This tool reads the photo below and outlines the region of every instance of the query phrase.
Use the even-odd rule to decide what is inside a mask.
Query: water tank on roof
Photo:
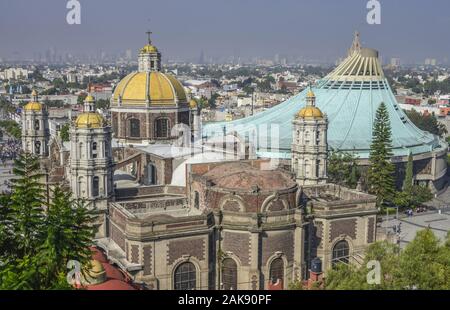
[[[321,258],[315,257],[311,262],[311,271],[315,273],[321,273],[322,271],[322,263],[320,259]]]

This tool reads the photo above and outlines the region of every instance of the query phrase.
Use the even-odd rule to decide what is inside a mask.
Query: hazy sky
[[[382,9],[382,25],[367,25],[366,18],[368,0],[153,0],[81,0],[81,25],[70,25],[66,24],[67,0],[0,0],[0,56],[10,56],[16,51],[23,57],[32,56],[34,51],[43,53],[51,46],[60,52],[85,53],[97,53],[101,50],[117,53],[131,48],[134,52],[146,42],[145,32],[149,27],[154,32],[153,41],[163,53],[163,57],[174,59],[198,58],[202,49],[207,56],[239,56],[243,57],[260,56],[272,58],[275,54],[300,56],[310,59],[333,61],[338,57],[344,55],[352,40],[353,32],[358,29],[361,33],[363,45],[379,49],[384,58],[399,57],[406,61],[422,61],[427,57],[442,59],[450,56],[450,0],[380,0]]]

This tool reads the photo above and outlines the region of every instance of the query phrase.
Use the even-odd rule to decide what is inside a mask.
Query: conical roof
[[[382,102],[386,104],[390,119],[392,130],[393,152],[395,156],[406,156],[410,153],[415,154],[425,153],[444,146],[438,137],[417,128],[408,118],[399,106],[384,74],[376,50],[361,47],[354,43],[347,58],[335,69],[312,88],[316,98],[316,106],[328,116],[328,143],[330,148],[351,152],[361,158],[368,158],[372,139],[372,128],[377,108]],[[205,138],[226,133],[237,132],[255,142],[255,130],[258,135],[257,154],[266,157],[289,158],[292,140],[292,120],[297,112],[305,106],[308,89],[270,109],[246,118],[224,123],[207,124],[203,128]],[[279,129],[278,141],[273,138]]]

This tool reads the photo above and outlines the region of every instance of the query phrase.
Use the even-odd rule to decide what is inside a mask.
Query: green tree
[[[63,125],[60,130],[60,136],[63,142],[68,142],[70,139],[69,133],[70,127],[70,125],[71,124],[67,123]]]
[[[391,163],[392,151],[391,129],[389,115],[385,104],[382,102],[377,110],[373,128],[373,134],[369,157],[370,165],[368,173],[369,181],[369,191],[377,196],[377,202],[379,206],[383,205],[384,203],[393,201],[395,192],[394,179],[394,174],[395,166]]]
[[[93,212],[88,210],[85,205],[81,200],[75,200],[71,197],[71,193],[63,191],[60,187],[56,187],[53,191],[52,199],[47,211],[47,215],[45,220],[46,234],[45,240],[39,248],[39,258],[47,263],[39,269],[43,275],[41,280],[43,286],[50,287],[60,275],[66,271],[66,265],[69,260],[76,260],[86,267],[90,260],[90,251],[89,247],[92,243],[95,226],[93,225],[94,217]]]
[[[211,96],[211,97],[208,101],[208,106],[213,109],[215,109],[217,104],[216,103],[217,99],[219,96],[220,95],[216,93]]]
[[[84,103],[84,101],[87,96],[87,94],[86,93],[82,93],[78,96],[77,100],[77,104],[79,105],[83,105]]]
[[[9,135],[17,139],[20,139],[21,137],[21,128],[19,124],[13,120],[0,120],[0,127],[4,129]]]
[[[360,173],[357,167],[357,159],[354,155],[347,152],[338,151],[331,149],[329,153],[328,160],[328,167],[327,171],[330,182],[340,185],[345,186],[352,188],[355,188],[360,177]]]
[[[23,153],[15,160],[13,172],[18,178],[12,180],[12,193],[10,197],[10,205],[13,213],[14,219],[12,230],[17,248],[18,255],[32,255],[35,253],[37,246],[42,239],[42,233],[44,214],[43,209],[45,198],[43,185],[40,181],[43,175],[39,172],[40,166],[38,158],[28,153]]]
[[[414,240],[410,243],[407,246],[400,256],[399,263],[399,271],[396,278],[396,285],[400,288],[413,288],[430,290],[445,289],[450,289],[450,284],[448,280],[450,275],[450,266],[442,254],[446,251],[445,246],[441,246],[438,239],[434,234],[431,229],[426,229],[418,232]]]
[[[100,109],[109,109],[110,107],[110,101],[106,99],[100,99],[96,101],[95,106]]]
[[[447,290],[450,288],[450,284],[448,280],[450,276],[450,235],[449,233],[445,244],[441,245],[438,239],[434,234],[431,229],[426,229],[419,231],[413,241],[407,245],[405,249],[401,250],[398,246],[385,241],[372,244],[367,250],[363,264],[359,268],[352,265],[339,264],[334,270],[329,271],[325,280],[325,285],[326,289],[380,290],[396,290],[413,289],[436,290],[436,289]],[[380,263],[381,276],[379,284],[367,284],[367,274],[373,268],[367,268],[367,263],[374,260]]]
[[[431,133],[437,135],[441,137],[447,134],[447,130],[444,124],[438,121],[434,114],[422,114],[414,110],[410,110],[405,112],[410,120],[420,129]]]
[[[94,224],[96,216],[81,200],[72,199],[71,194],[58,187],[54,188],[49,204],[45,196],[45,190],[39,181],[42,176],[39,172],[39,162],[35,156],[24,153],[17,159],[13,170],[17,177],[13,183],[11,195],[0,195],[0,289],[70,289],[65,277],[67,262],[71,260],[77,260],[83,265],[87,265],[91,255],[89,248],[92,242],[96,228]]]

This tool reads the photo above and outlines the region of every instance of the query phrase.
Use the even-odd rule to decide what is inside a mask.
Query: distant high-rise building
[[[279,64],[280,62],[280,58],[279,54],[276,54],[274,58],[274,62],[275,64]]]
[[[425,59],[425,65],[432,66],[436,66],[437,64],[437,60],[434,58],[429,58]]]
[[[127,49],[125,53],[125,57],[127,60],[131,60],[132,58],[132,53],[131,49]]]
[[[202,49],[201,51],[198,62],[200,64],[205,64],[205,57],[204,52]]]
[[[390,65],[396,67],[400,66],[401,61],[400,58],[391,58],[390,64],[392,64]]]

